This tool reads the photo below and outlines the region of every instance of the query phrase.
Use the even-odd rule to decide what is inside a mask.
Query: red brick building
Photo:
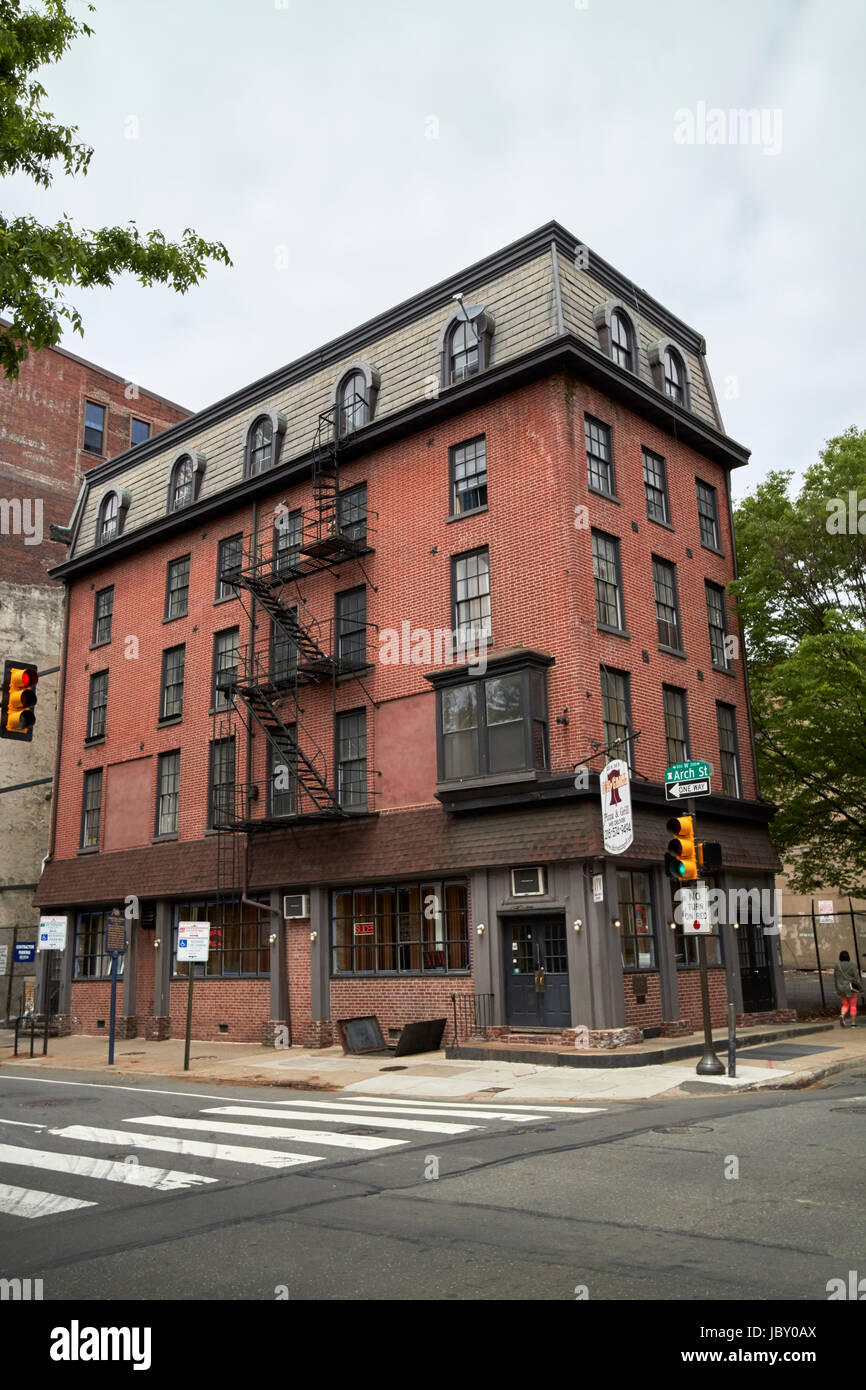
[[[564,1036],[585,1025],[607,1042],[698,1025],[700,1007],[695,945],[672,926],[671,884],[664,878],[666,765],[692,756],[713,763],[713,794],[700,803],[700,835],[723,846],[722,890],[771,890],[776,862],[766,829],[772,810],[758,798],[737,614],[724,589],[735,571],[728,477],[749,455],[724,433],[701,338],[554,222],[88,475],[58,576],[69,586],[57,825],[36,901],[70,921],[60,989],[68,1026],[95,1032],[108,1020],[106,913],[127,903],[132,923],[123,979],[123,1030],[158,1038],[182,1030],[188,965],[176,953],[180,922],[210,921],[211,953],[196,992],[195,1036],[246,1039],[330,1043],[336,1020],[375,1012],[385,1030],[419,1018],[483,1015],[498,1030]],[[714,1015],[721,1022],[729,995],[742,1015],[785,1009],[776,942],[759,924],[729,920],[709,943]],[[629,762],[634,838],[623,854],[605,853],[598,776],[609,755]]]
[[[33,661],[40,669],[37,728],[32,742],[0,744],[3,787],[16,787],[4,797],[6,828],[0,853],[0,946],[7,945],[11,971],[12,942],[35,942],[38,918],[32,900],[42,860],[48,849],[59,664],[62,638],[64,586],[48,573],[65,551],[51,536],[52,527],[65,527],[87,471],[109,458],[130,451],[131,441],[156,434],[190,414],[187,410],[60,348],[33,353],[22,365],[17,381],[0,376],[0,639],[3,657]],[[34,966],[21,963],[0,984],[0,1010],[15,1017],[32,990]]]

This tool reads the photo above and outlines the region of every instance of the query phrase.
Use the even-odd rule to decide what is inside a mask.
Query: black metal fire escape
[[[243,835],[266,832],[314,820],[335,820],[372,812],[373,776],[368,770],[364,797],[348,806],[341,799],[335,771],[303,722],[299,696],[303,687],[332,686],[331,715],[335,718],[338,681],[357,680],[370,699],[362,678],[372,661],[369,623],[347,645],[332,620],[322,624],[309,613],[299,585],[305,577],[356,561],[371,552],[369,517],[345,509],[339,487],[340,438],[333,410],[320,415],[312,452],[312,508],[302,514],[299,534],[281,545],[275,531],[262,544],[254,534],[246,544],[241,566],[224,577],[234,584],[251,617],[258,608],[266,617],[265,630],[250,647],[238,648],[237,662],[216,676],[217,694],[225,706],[214,717],[214,742],[233,738],[239,728],[261,732],[268,750],[268,771],[263,780],[239,779],[214,794],[213,826],[218,832],[218,896],[235,896],[244,879],[239,842]],[[275,790],[274,768],[286,773],[281,793]]]

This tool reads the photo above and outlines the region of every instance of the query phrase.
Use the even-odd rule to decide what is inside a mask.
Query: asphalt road
[[[564,1107],[496,1107],[495,1095],[486,1103],[382,1101],[322,1093],[150,1081],[106,1083],[103,1074],[33,1073],[9,1065],[0,1076],[0,1278],[42,1278],[44,1300],[321,1299],[574,1300],[585,1286],[589,1299],[827,1300],[826,1282],[866,1268],[863,1237],[866,1075],[834,1077],[810,1091]]]

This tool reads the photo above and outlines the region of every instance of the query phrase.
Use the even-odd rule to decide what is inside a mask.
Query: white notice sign
[[[819,900],[818,905],[819,917],[818,919],[821,924],[835,924],[834,905],[833,900]]]
[[[210,922],[179,922],[178,929],[177,960],[182,961],[204,962],[208,961],[210,938]]]
[[[8,957],[8,944],[0,945],[0,975],[4,975],[7,973]]]
[[[680,886],[676,892],[678,908],[677,916],[682,924],[682,929],[685,936],[700,934],[712,934],[712,925],[710,917],[708,884],[704,881],[697,881],[693,884]]]
[[[602,805],[604,848],[609,854],[621,854],[633,843],[633,830],[628,765],[624,760],[615,759],[607,763],[600,776],[600,786]]]
[[[40,918],[38,940],[37,944],[39,950],[64,950],[66,946],[67,916],[44,916]]]
[[[593,901],[597,903],[603,902],[604,898],[603,881],[603,874],[595,874],[592,878]]]

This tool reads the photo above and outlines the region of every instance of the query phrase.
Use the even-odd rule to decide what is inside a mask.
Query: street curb
[[[829,1063],[787,1076],[777,1078],[773,1081],[750,1083],[742,1087],[739,1093],[750,1091],[763,1091],[797,1089],[804,1089],[827,1077],[853,1068],[866,1066],[866,1057],[849,1059],[841,1062]]]

